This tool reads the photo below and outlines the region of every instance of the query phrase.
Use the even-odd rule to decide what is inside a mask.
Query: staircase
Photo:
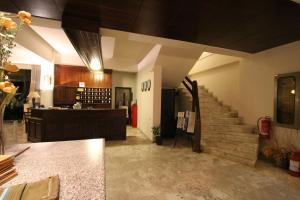
[[[204,151],[220,157],[250,166],[255,166],[258,150],[258,135],[254,133],[256,127],[249,125],[245,125],[242,118],[238,116],[237,112],[232,110],[229,106],[225,105],[220,101],[210,92],[202,86],[198,86],[198,92],[200,100],[200,104],[202,132],[201,144]],[[180,89],[179,92],[180,92],[178,104],[178,111],[191,110],[192,98],[189,92],[185,89]]]

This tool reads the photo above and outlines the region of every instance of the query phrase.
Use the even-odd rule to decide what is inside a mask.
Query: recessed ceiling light
[[[300,4],[300,0],[290,0],[299,4]]]
[[[91,66],[89,66],[92,71],[100,71],[102,67],[100,62],[99,59],[98,59],[94,57],[91,59],[90,65]]]

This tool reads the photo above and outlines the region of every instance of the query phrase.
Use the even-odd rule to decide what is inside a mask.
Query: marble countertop
[[[66,141],[58,142],[50,142],[15,145],[7,150],[6,154],[14,153],[29,145],[31,148],[16,158],[16,168],[19,175],[1,187],[4,187],[25,182],[30,182],[37,181],[46,177],[59,174],[60,180],[60,200],[79,200],[87,199],[100,200],[105,199],[105,175],[104,152],[105,143],[104,139],[91,139],[87,140]]]

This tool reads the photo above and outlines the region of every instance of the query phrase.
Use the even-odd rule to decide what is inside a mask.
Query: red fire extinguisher
[[[270,138],[271,130],[271,117],[265,116],[266,117],[262,117],[258,119],[257,124],[258,129],[260,138]]]
[[[133,105],[132,103],[131,110],[131,115],[132,119],[131,124],[133,128],[136,128],[137,126],[137,105],[135,102]]]
[[[293,176],[299,176],[300,174],[300,153],[298,152],[294,152],[294,154],[293,152],[289,158],[289,174]]]

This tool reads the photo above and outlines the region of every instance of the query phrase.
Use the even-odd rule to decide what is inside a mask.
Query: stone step
[[[255,126],[247,125],[243,125],[243,119],[238,116],[238,111],[233,111],[231,107],[223,104],[217,97],[203,86],[198,86],[199,102],[201,115],[202,135],[202,141],[205,152],[206,151],[222,158],[230,160],[251,166],[255,165],[257,157],[258,145],[258,135],[253,133],[255,129]],[[181,104],[179,105],[183,108],[188,106],[190,109],[192,102],[192,95],[184,88],[180,90],[180,98]]]
[[[201,110],[201,109],[200,107],[201,116],[206,117],[204,116],[210,117],[214,117],[218,118],[219,117],[223,118],[224,116],[224,118],[229,117],[238,117],[238,113],[236,111],[220,112],[206,112]]]
[[[199,98],[199,102],[202,103],[219,103],[220,104],[220,102],[218,100],[218,99],[211,97],[204,97],[200,96]],[[189,99],[192,100],[192,97],[188,96],[184,96],[184,97]]]
[[[203,140],[207,146],[212,147],[218,147],[221,149],[226,149],[234,151],[236,151],[248,154],[249,153],[256,153],[257,151],[258,145],[257,143],[243,142],[236,141],[232,141],[225,139],[220,139],[216,140],[212,138],[209,138],[203,137]]]
[[[217,148],[211,147],[209,148],[204,148],[205,150],[205,152],[211,153],[211,154],[221,158],[230,160],[241,164],[246,165],[253,167],[255,166],[257,159],[257,158],[252,159],[241,157],[240,155],[232,154],[232,152],[230,151],[223,151]]]
[[[238,117],[238,113],[235,111],[229,111],[225,112],[217,111],[213,111],[201,110],[201,109],[200,107],[201,117],[213,117],[218,118],[222,117],[220,118],[225,117],[223,118],[230,117]]]
[[[218,98],[213,96],[207,95],[199,95],[199,101],[202,102],[206,102],[208,101],[213,102],[211,101],[219,102]],[[192,100],[192,96],[188,93],[180,93],[180,96],[185,98],[186,99]]]
[[[215,110],[220,109],[221,109],[225,111],[231,111],[231,107],[229,106],[220,104],[216,102],[212,102],[214,103],[200,103],[200,107],[203,109],[207,109],[212,110],[217,109]]]
[[[246,143],[253,144],[257,144],[258,142],[258,137],[244,137],[237,135],[219,134],[210,134],[202,133],[202,139],[206,140],[210,140],[219,141],[219,140],[224,141],[228,141],[230,143],[237,144],[235,143],[244,144],[248,144]]]
[[[234,124],[238,125],[243,123],[243,119],[238,117],[237,118],[233,117],[229,118],[231,117],[221,117],[213,116],[209,115],[209,116],[202,115],[201,121],[202,123],[207,125],[210,124],[212,125],[217,124]]]
[[[245,158],[254,160],[255,159],[257,158],[257,151],[256,149],[244,146],[235,146],[234,148],[229,145],[225,144],[217,143],[212,143],[208,141],[204,140],[203,140],[202,144],[204,144],[201,146],[208,148],[214,148],[219,149],[219,151],[230,153],[230,154]]]
[[[258,144],[258,138],[259,138],[258,134],[254,133],[246,132],[236,132],[222,131],[224,132],[218,131],[211,131],[206,129],[202,129],[202,133],[203,137],[213,137],[217,140],[220,138],[227,138],[231,140],[235,140],[239,141],[240,140],[252,142],[257,142]]]
[[[202,87],[198,87],[198,93],[212,93],[207,89]]]
[[[223,124],[224,125],[218,124],[213,125],[207,124],[201,124],[203,129],[203,130],[212,131],[226,132],[243,133],[253,133],[254,131],[255,126],[249,125],[241,125]]]
[[[213,102],[218,104],[223,105],[222,101],[218,100],[218,98],[213,96],[211,95],[213,94],[205,94],[201,93],[200,95],[199,93],[199,99],[200,103],[209,102]],[[183,92],[182,90],[179,95],[185,99],[192,101],[192,97],[190,93],[187,91]]]
[[[229,107],[231,110],[231,107],[226,105],[221,102],[215,101],[213,101],[209,102],[211,101],[208,101],[204,102],[199,102],[200,107]],[[192,100],[191,101],[192,103]]]

